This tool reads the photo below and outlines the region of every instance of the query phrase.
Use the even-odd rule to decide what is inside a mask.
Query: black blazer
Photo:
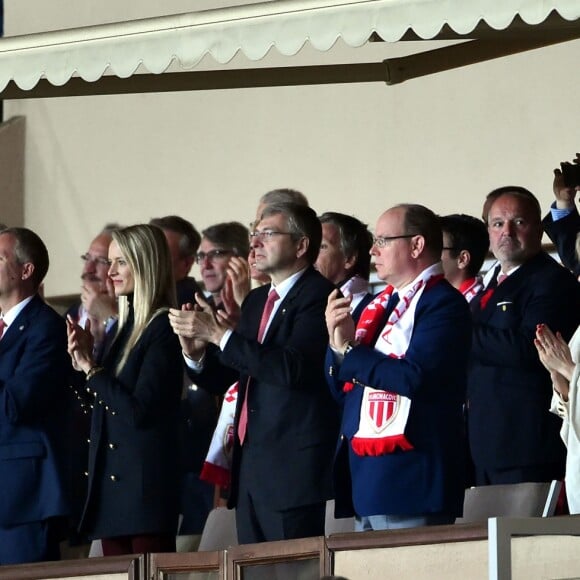
[[[119,376],[115,376],[114,370],[132,326],[132,316],[111,347],[104,360],[104,370],[94,375],[86,384],[86,388],[94,397],[89,452],[88,493],[80,528],[93,538],[105,538],[128,535],[171,533],[177,529],[179,479],[177,461],[178,439],[178,411],[183,381],[183,365],[178,338],[171,329],[167,315],[162,312],[152,320],[133,349]]]
[[[497,288],[483,309],[475,308],[472,352],[468,382],[469,428],[470,445],[475,465],[488,469],[506,469],[565,461],[565,448],[559,436],[561,420],[549,412],[552,389],[549,373],[542,366],[533,342],[537,324],[546,323],[554,332],[559,330],[568,341],[580,322],[580,286],[572,274],[542,251],[520,267]]]
[[[334,286],[313,268],[309,268],[297,281],[279,307],[269,328],[263,344],[258,343],[257,336],[260,320],[269,290],[269,285],[253,290],[245,300],[239,325],[228,341],[223,354],[216,350],[209,351],[203,372],[192,376],[197,384],[205,388],[223,392],[239,378],[239,392],[234,428],[235,439],[234,443],[230,507],[236,506],[241,449],[237,433],[237,425],[249,378],[247,439],[244,444],[245,457],[251,462],[251,488],[259,493],[264,503],[273,509],[286,509],[321,502],[331,497],[331,467],[334,447],[338,431],[338,410],[325,384],[323,363],[328,340],[324,315],[327,299]]]

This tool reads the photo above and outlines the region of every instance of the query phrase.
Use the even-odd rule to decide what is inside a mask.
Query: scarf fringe
[[[398,448],[404,451],[415,449],[407,439],[404,434],[400,434],[379,439],[375,438],[362,438],[354,437],[351,442],[353,450],[358,456],[377,456],[392,453]]]

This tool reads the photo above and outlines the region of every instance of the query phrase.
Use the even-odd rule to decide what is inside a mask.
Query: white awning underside
[[[43,78],[53,85],[62,86],[75,75],[89,82],[97,81],[106,73],[121,78],[129,78],[141,64],[148,72],[162,74],[175,60],[184,69],[193,69],[208,53],[219,63],[228,63],[239,51],[252,61],[261,60],[272,47],[284,55],[295,55],[307,41],[317,50],[326,51],[340,38],[351,47],[363,46],[375,32],[384,41],[394,42],[411,32],[421,39],[435,39],[443,28],[462,36],[468,35],[483,24],[494,30],[506,30],[517,16],[526,24],[534,26],[543,24],[549,16],[561,19],[564,26],[580,18],[580,0],[571,0],[282,0],[271,2],[104,25],[0,39],[0,92],[12,81],[22,90],[29,91]]]

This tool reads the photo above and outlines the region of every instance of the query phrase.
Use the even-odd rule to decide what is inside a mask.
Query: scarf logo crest
[[[411,407],[411,402],[409,398],[390,391],[364,386],[360,410],[358,430],[351,440],[352,449],[359,456],[376,456],[392,453],[399,449],[400,451],[412,450],[413,446],[405,436],[405,430]],[[409,347],[413,333],[416,307],[422,292],[444,278],[439,267],[425,270],[413,285],[402,295],[390,315],[373,348],[388,357],[403,360]],[[390,285],[369,304],[361,316],[355,332],[356,339],[362,344],[370,345],[373,336],[375,336],[395,288]],[[345,394],[354,389],[353,382],[346,382],[343,387]]]

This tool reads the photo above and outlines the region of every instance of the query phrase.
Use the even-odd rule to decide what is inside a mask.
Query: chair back
[[[341,518],[337,518],[334,516],[335,500],[328,500],[326,504],[325,531],[325,536],[338,533],[349,533],[355,531],[354,525],[355,523],[354,517]]]
[[[472,523],[484,521],[491,517],[549,517],[554,515],[562,482],[555,480],[551,482],[539,483],[531,482],[503,485],[495,485],[474,487],[466,490],[465,495],[463,517],[457,519],[455,523]]]
[[[235,510],[224,507],[215,507],[209,514],[204,527],[200,541],[198,551],[217,551],[226,549],[232,546],[237,546],[238,544],[235,515]]]

